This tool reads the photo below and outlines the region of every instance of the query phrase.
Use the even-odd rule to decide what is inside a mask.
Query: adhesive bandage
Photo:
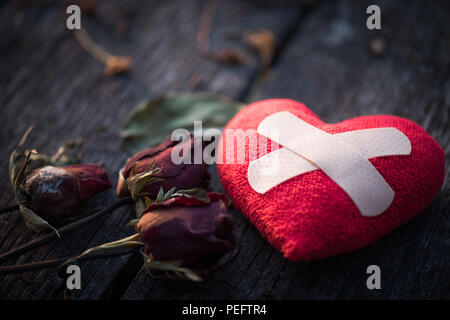
[[[294,177],[307,172],[320,169],[347,193],[363,216],[376,216],[384,212],[390,205],[394,198],[394,192],[382,176],[368,160],[375,157],[398,155],[407,155],[411,153],[411,144],[406,135],[396,128],[380,128],[351,131],[332,135],[311,125],[289,112],[285,111],[273,114],[267,117],[259,124],[257,132],[262,135],[278,143],[284,147],[251,162],[248,168],[248,180],[251,187],[257,192],[263,194],[278,185]],[[270,175],[265,172],[274,162],[277,167]]]

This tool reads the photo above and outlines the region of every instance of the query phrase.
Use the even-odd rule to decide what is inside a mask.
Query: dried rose
[[[31,210],[51,224],[57,224],[73,215],[80,206],[95,195],[107,189],[111,188],[111,184],[105,171],[97,165],[93,164],[83,164],[79,165],[72,165],[63,167],[47,166],[35,169],[25,177],[24,182],[23,190],[28,199],[27,208]]]
[[[202,142],[194,139],[189,139],[182,142],[172,141],[169,139],[159,145],[154,147],[148,148],[135,154],[126,163],[124,168],[120,170],[117,191],[118,196],[122,197],[131,193],[134,198],[140,195],[144,195],[150,198],[154,199],[161,187],[165,190],[176,188],[176,190],[183,189],[190,189],[198,187],[202,185],[208,177],[207,165],[203,162],[200,164],[194,164],[194,144],[197,143],[202,147]],[[182,151],[180,157],[189,156],[189,154],[183,154],[184,151],[190,153],[190,163],[173,164],[171,154],[175,147],[179,147]]]
[[[228,211],[225,202],[225,195],[216,193],[207,193],[206,198],[177,193],[166,201],[152,204],[145,210],[145,214],[136,223],[137,233],[124,239],[103,244],[87,250],[80,255],[66,261],[64,265],[70,264],[91,254],[122,250],[127,250],[143,246],[142,254],[144,259],[144,265],[152,276],[159,272],[169,278],[196,281],[202,281],[201,273],[217,264],[220,258],[235,247],[235,242],[233,233],[234,225],[232,217]]]
[[[83,144],[82,140],[67,141],[60,147],[55,155],[51,156],[40,154],[35,149],[23,151],[23,147],[34,126],[30,126],[26,131],[10,156],[9,167],[9,178],[13,187],[15,200],[27,226],[36,231],[41,231],[48,228],[54,229],[59,236],[57,230],[50,224],[59,224],[68,218],[76,218],[75,209],[101,191],[111,188],[111,184],[105,172],[99,166],[91,164],[83,165],[74,165],[75,159],[73,154],[75,147]]]
[[[184,195],[170,199],[162,203],[153,204],[148,207],[136,226],[144,245],[143,252],[154,260],[162,262],[169,261],[177,261],[180,266],[206,267],[215,263],[227,252],[235,246],[233,234],[234,222],[226,207],[225,198],[222,194],[209,193],[206,201]]]
[[[27,130],[16,147],[10,155],[9,164],[9,177],[11,183],[14,187],[21,168],[27,169],[22,174],[21,178],[29,172],[37,168],[49,165],[54,166],[65,166],[79,163],[78,155],[76,157],[76,149],[83,144],[83,139],[77,139],[64,142],[58,149],[54,155],[50,156],[38,153],[36,150],[23,150],[23,146],[34,127],[30,126]]]

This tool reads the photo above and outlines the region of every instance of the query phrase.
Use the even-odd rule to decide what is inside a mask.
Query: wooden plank
[[[382,12],[382,30],[372,31],[366,29],[366,8],[374,1],[331,1],[322,4],[305,17],[291,40],[280,54],[266,82],[250,100],[269,98],[291,98],[304,102],[325,121],[334,122],[361,115],[376,114],[393,114],[410,118],[423,126],[445,148],[447,165],[450,158],[450,132],[448,124],[450,116],[449,42],[450,36],[448,3],[419,1],[376,1]],[[447,169],[445,184],[433,203],[423,214],[370,246],[352,253],[323,260],[303,263],[290,263],[264,241],[253,227],[248,224],[237,232],[241,250],[235,261],[213,274],[235,287],[235,294],[230,294],[216,285],[192,286],[150,279],[142,269],[124,294],[123,299],[208,299],[212,298],[323,299],[422,299],[450,297],[449,243],[450,225],[449,209],[450,197],[449,170]],[[381,267],[382,289],[370,291],[366,286],[366,268],[373,263]],[[373,38],[379,38],[387,44],[382,56],[375,55],[369,48]],[[235,211],[238,224],[244,223]]]
[[[127,158],[121,149],[119,133],[122,122],[129,110],[144,99],[169,91],[202,90],[226,94],[238,99],[244,98],[258,67],[258,58],[238,39],[229,39],[229,33],[263,28],[271,30],[282,44],[286,36],[295,26],[301,14],[301,9],[261,7],[236,1],[221,3],[211,34],[212,46],[216,50],[233,46],[244,51],[248,58],[246,65],[231,66],[207,60],[198,54],[195,43],[197,28],[205,1],[174,1],[154,2],[133,0],[126,3],[119,1],[98,2],[99,18],[95,20],[83,19],[83,23],[93,38],[104,47],[115,53],[131,55],[134,65],[131,73],[107,79],[102,75],[103,67],[81,50],[71,33],[65,29],[65,16],[61,8],[56,6],[17,8],[9,2],[0,8],[0,49],[2,57],[0,87],[0,119],[2,119],[0,149],[4,155],[0,160],[0,179],[5,183],[1,186],[0,201],[3,207],[10,203],[12,194],[7,178],[7,157],[27,127],[34,123],[35,129],[28,143],[41,152],[53,153],[64,140],[80,137],[87,139],[84,151],[84,162],[103,162],[114,184],[119,169]],[[107,217],[26,255],[2,264],[22,263],[76,254],[91,246],[123,237],[131,233],[125,226],[132,216],[131,210],[124,208]],[[82,264],[82,290],[73,292],[72,298],[87,299],[120,297],[142,265],[139,255],[131,255],[103,261],[90,261]],[[0,277],[0,299],[61,299],[64,284],[52,270],[42,270],[19,277],[12,275]],[[0,217],[0,252],[6,251],[35,237],[25,226],[17,212]],[[131,10],[126,37],[122,39],[117,37],[114,30],[117,18],[124,9]],[[91,205],[102,205],[116,201],[114,191],[108,191]],[[196,87],[192,87],[193,76],[201,80]],[[241,229],[248,228],[248,223],[242,222]]]

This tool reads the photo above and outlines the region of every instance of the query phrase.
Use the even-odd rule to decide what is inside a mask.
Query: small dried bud
[[[122,170],[120,171],[117,189],[117,193],[120,198],[129,194],[130,190],[126,180],[132,177],[145,172],[151,167],[161,169],[151,177],[157,179],[158,183],[147,183],[147,180],[136,181],[132,183],[144,183],[138,189],[148,197],[154,199],[158,193],[161,187],[165,190],[170,190],[175,186],[176,190],[185,189],[193,189],[201,186],[209,176],[206,163],[194,164],[194,143],[201,143],[201,141],[192,139],[182,142],[172,141],[169,139],[158,145],[139,152],[129,159]],[[171,156],[173,149],[180,143],[190,144],[183,149],[191,153],[191,159],[190,164],[180,163],[182,164],[174,164]]]
[[[136,226],[144,245],[144,253],[150,256],[156,261],[176,261],[183,266],[188,266],[193,269],[206,268],[214,264],[227,252],[234,248],[235,244],[233,233],[234,227],[234,222],[226,207],[224,194],[208,193],[208,200],[204,201],[194,197],[182,196],[170,199],[162,203],[150,205]]]
[[[27,207],[50,224],[57,224],[74,214],[74,210],[78,208],[85,202],[97,194],[107,189],[111,188],[111,184],[105,171],[97,165],[91,164],[84,164],[82,165],[74,165],[62,167],[52,166],[47,166],[35,169],[26,176],[23,189],[28,199]]]

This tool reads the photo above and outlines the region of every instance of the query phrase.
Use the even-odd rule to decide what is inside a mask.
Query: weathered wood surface
[[[9,3],[0,8],[2,49],[1,106],[1,149],[4,155],[1,160],[1,179],[4,183],[0,197],[2,205],[6,205],[13,194],[7,182],[7,156],[27,127],[34,123],[35,129],[28,142],[41,152],[54,152],[63,141],[76,137],[89,138],[84,151],[86,162],[105,162],[105,167],[114,183],[118,172],[126,159],[125,153],[121,150],[119,134],[124,117],[138,103],[150,97],[169,91],[190,91],[191,87],[190,78],[201,78],[196,90],[217,92],[243,99],[258,68],[258,58],[239,41],[227,39],[229,33],[262,28],[270,29],[281,42],[295,25],[301,14],[301,9],[256,7],[240,2],[227,2],[220,5],[211,37],[213,48],[217,50],[234,46],[246,51],[248,58],[247,65],[229,66],[206,60],[196,52],[196,35],[204,1],[179,2],[175,1],[154,2],[144,1],[127,1],[126,7],[131,9],[127,37],[123,40],[115,34],[116,17],[125,9],[122,1],[105,1],[99,4],[99,19],[82,21],[94,39],[114,53],[131,55],[135,64],[130,74],[107,79],[102,75],[103,67],[81,50],[74,37],[65,27],[65,16],[60,6],[30,7],[19,10]],[[134,231],[124,226],[132,217],[132,210],[118,210],[110,216],[49,245],[7,263],[20,263],[76,254],[91,246],[123,237]],[[134,256],[82,263],[82,290],[74,292],[73,298],[120,297],[142,264],[141,256]],[[33,285],[12,276],[1,277],[0,299],[61,298],[61,281],[52,269],[26,274],[23,278],[36,281]],[[32,233],[27,230],[17,212],[1,217],[0,250],[5,251],[32,238]],[[115,201],[114,191],[109,191],[98,203],[111,203]],[[244,228],[246,224],[241,217],[240,225]],[[95,133],[106,128],[107,132]]]
[[[301,21],[293,37],[280,54],[266,82],[252,100],[282,97],[302,101],[326,121],[335,122],[361,115],[385,113],[408,117],[423,125],[446,149],[448,163],[450,149],[449,102],[449,50],[450,30],[447,22],[449,10],[440,6],[427,7],[426,3],[407,4],[389,1],[377,1],[382,9],[382,31],[370,31],[365,28],[365,9],[372,2],[350,2],[340,1],[321,4]],[[235,287],[238,298],[340,299],[413,298],[450,298],[449,245],[449,188],[447,175],[446,182],[441,192],[427,211],[403,227],[366,248],[353,253],[325,260],[305,263],[290,263],[261,239],[251,225],[240,236],[241,252],[235,261],[217,275]],[[123,298],[186,298],[231,297],[224,292],[218,292],[214,287],[193,290],[167,283],[155,282],[146,277],[142,269]],[[380,265],[382,272],[382,290],[369,291],[366,286],[366,268],[372,264]],[[374,56],[369,49],[370,40],[380,36],[387,44],[386,52],[380,57]]]
[[[191,90],[192,77],[202,80],[195,89],[228,94],[239,100],[252,101],[265,98],[284,97],[302,101],[326,121],[334,122],[359,115],[389,113],[411,118],[426,128],[445,149],[448,163],[450,150],[450,85],[449,70],[450,36],[450,9],[447,3],[376,1],[382,9],[382,31],[370,31],[365,28],[365,10],[371,1],[327,1],[306,12],[298,8],[275,8],[237,1],[222,3],[211,34],[213,48],[218,49],[234,46],[246,52],[250,60],[244,66],[229,66],[210,61],[198,55],[195,46],[195,37],[204,1],[163,2],[127,1],[130,17],[126,37],[119,39],[113,30],[125,5],[119,1],[103,1],[99,8],[102,19],[87,21],[86,27],[94,38],[111,51],[132,56],[135,66],[130,74],[112,78],[102,77],[102,66],[80,49],[73,37],[65,28],[64,17],[59,6],[18,9],[9,3],[0,7],[1,92],[0,103],[1,134],[0,147],[2,151],[0,181],[4,181],[1,188],[0,203],[5,207],[13,195],[7,182],[7,156],[26,128],[33,123],[37,126],[29,142],[41,152],[52,152],[65,140],[76,137],[90,138],[83,153],[85,162],[103,162],[113,181],[126,156],[120,148],[119,130],[124,117],[135,104],[159,93]],[[151,279],[141,267],[141,258],[136,254],[108,260],[82,263],[83,289],[72,294],[75,299],[115,298],[130,299],[184,299],[257,298],[309,299],[388,298],[450,298],[449,248],[450,221],[448,215],[450,194],[447,171],[445,184],[435,201],[421,216],[370,246],[356,252],[320,261],[293,264],[282,258],[237,211],[232,211],[238,226],[239,253],[234,261],[215,272],[214,276],[227,282],[236,290],[234,295],[213,283],[197,286]],[[7,264],[12,264],[75,254],[93,245],[122,237],[133,231],[123,227],[132,215],[131,210],[121,209],[107,217]],[[52,269],[23,275],[0,277],[0,299],[62,299],[62,282]],[[252,90],[258,68],[257,58],[230,34],[258,28],[271,29],[278,39],[279,49],[270,72],[261,85]],[[24,226],[19,215],[15,213],[0,217],[0,251],[5,251],[34,237]],[[372,291],[366,289],[366,267],[372,264],[380,265],[382,272],[382,290]],[[388,44],[382,56],[375,56],[368,47],[373,37],[381,37]],[[114,202],[114,193],[110,190],[95,203]]]

